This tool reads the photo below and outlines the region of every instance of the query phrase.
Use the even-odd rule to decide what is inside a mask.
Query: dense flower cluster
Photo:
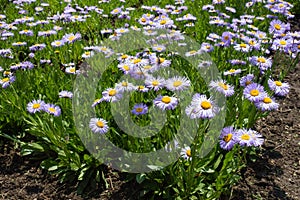
[[[147,115],[150,104],[164,111],[175,111],[180,103],[179,93],[195,87],[188,76],[180,75],[173,75],[167,78],[156,74],[159,70],[170,68],[173,64],[173,56],[179,52],[169,52],[167,45],[159,42],[165,39],[178,43],[178,47],[185,47],[184,34],[195,28],[201,19],[191,12],[184,0],[175,0],[174,5],[168,4],[162,7],[155,5],[151,6],[141,5],[142,14],[137,16],[134,12],[137,8],[129,7],[121,0],[122,5],[106,11],[102,8],[102,4],[111,2],[108,0],[100,0],[98,5],[81,7],[70,0],[60,1],[63,10],[51,15],[43,15],[49,7],[49,3],[39,3],[34,0],[17,0],[13,2],[19,10],[18,18],[13,20],[4,14],[0,14],[0,38],[3,42],[7,42],[7,46],[0,49],[0,58],[5,60],[6,66],[0,67],[1,74],[0,83],[3,89],[15,84],[17,71],[28,71],[43,66],[59,67],[62,72],[72,77],[82,74],[78,63],[102,53],[107,57],[118,55],[116,69],[134,81],[121,81],[100,91],[100,97],[92,103],[93,107],[110,102],[120,102],[126,92],[155,94],[152,100],[147,99],[143,102],[135,102],[130,109],[133,115]],[[289,92],[290,86],[271,73],[275,66],[273,58],[269,55],[273,52],[278,52],[295,59],[300,53],[300,32],[291,31],[291,25],[282,19],[295,17],[289,12],[293,5],[282,0],[271,0],[265,1],[255,0],[249,1],[244,6],[250,9],[258,4],[272,14],[261,16],[245,14],[238,16],[236,8],[228,6],[227,0],[212,0],[210,4],[202,5],[202,12],[207,15],[207,23],[214,32],[207,33],[202,39],[198,49],[190,49],[183,54],[188,58],[196,58],[204,52],[217,59],[225,53],[231,52],[227,59],[218,63],[222,76],[210,81],[208,85],[208,91],[195,92],[189,105],[183,108],[186,114],[191,120],[196,119],[209,120],[213,118],[221,111],[213,96],[208,96],[206,92],[213,90],[224,95],[228,99],[240,98],[240,101],[247,101],[261,113],[278,109],[279,105],[276,101],[276,97],[286,96]],[[229,151],[236,143],[242,146],[260,146],[263,141],[262,136],[254,130],[231,126],[223,129],[220,136],[220,147]],[[141,36],[149,39],[150,48],[141,50],[132,55],[121,52],[117,52],[109,46],[91,46],[91,41],[98,41],[97,37],[117,41],[132,31],[138,32]],[[116,25],[103,27],[93,36],[88,36],[85,31],[70,29],[87,23],[93,15],[105,20],[110,19],[123,21],[121,28]],[[61,116],[61,108],[57,105],[45,103],[41,100],[33,100],[27,104],[28,113],[35,113],[43,111],[55,116]],[[102,118],[91,118],[89,126],[92,132],[104,134],[110,130],[109,122]],[[213,65],[213,60],[202,60],[194,67],[201,71]],[[73,98],[73,92],[64,90],[59,92],[59,98]],[[191,147],[185,147],[182,154],[186,159],[191,157]],[[27,11],[25,5],[35,2],[36,6],[31,13]],[[166,34],[159,34],[160,30],[165,30]],[[186,32],[181,31],[182,26]],[[43,20],[41,16],[47,16]],[[82,40],[82,44],[77,43]]]

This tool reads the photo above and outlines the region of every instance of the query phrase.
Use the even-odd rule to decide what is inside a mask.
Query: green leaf
[[[143,182],[145,180],[146,174],[137,174],[136,176],[136,180],[139,184]]]

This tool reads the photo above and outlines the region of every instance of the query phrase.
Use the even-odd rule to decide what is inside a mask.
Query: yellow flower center
[[[134,59],[133,62],[135,64],[139,63],[140,61],[141,63],[141,59]]]
[[[127,71],[131,68],[127,65],[124,65],[123,68],[126,72]]]
[[[194,54],[198,51],[193,50],[188,53],[193,54]]]
[[[75,38],[75,36],[70,36],[68,39],[69,41],[73,41]]]
[[[96,124],[99,128],[103,128],[104,127],[104,123],[102,121],[98,121]]]
[[[156,80],[152,82],[152,85],[155,86],[159,85],[159,82]]]
[[[159,63],[162,63],[166,60],[164,58],[159,58]]]
[[[122,82],[122,86],[125,87],[129,86],[128,85],[128,83],[126,82]]]
[[[33,109],[37,109],[40,108],[40,104],[38,103],[34,103],[36,104],[33,104],[32,108],[33,106]]]
[[[258,96],[259,95],[259,91],[256,89],[254,89],[250,91],[250,95],[253,96]]]
[[[112,12],[116,13],[120,11],[118,9],[113,9],[115,10]]]
[[[145,18],[141,18],[141,22],[144,22],[142,23],[146,22],[146,19]]]
[[[173,84],[174,87],[178,87],[178,86],[182,85],[182,82],[178,80],[179,81],[174,81]]]
[[[246,48],[247,46],[247,45],[243,43],[241,44],[240,45],[241,48]]]
[[[51,107],[48,109],[48,110],[53,113],[56,111],[55,108]]]
[[[275,81],[276,86],[282,86],[282,82],[278,81]]]
[[[160,25],[163,25],[167,23],[167,21],[166,20],[162,20],[161,22],[160,20]]]
[[[225,36],[224,38],[225,40],[229,40],[229,36]]]
[[[217,84],[225,90],[228,90],[228,85],[224,83],[221,82]]]
[[[125,54],[120,57],[123,59],[129,58],[128,57],[128,55]]]
[[[76,69],[74,68],[70,68],[70,72],[73,73],[75,73]]]
[[[143,108],[139,108],[141,107],[137,108],[136,107],[136,112],[140,112],[139,113],[143,111]]]
[[[151,69],[153,67],[151,65],[147,65],[142,68],[146,69]]]
[[[281,25],[277,24],[275,24],[274,27],[276,30],[280,30],[281,29]]]
[[[255,46],[255,43],[252,39],[251,41],[250,39],[249,44],[253,46],[254,44]]]
[[[10,75],[12,73],[9,71],[4,71],[4,75]]]
[[[203,101],[202,103],[201,101],[201,107],[206,110],[211,108],[211,103],[207,101]]]
[[[8,82],[9,80],[9,78],[4,78],[3,77],[2,82]]]
[[[281,40],[280,43],[282,45],[286,45],[288,43],[284,40]]]
[[[186,151],[186,155],[189,157],[191,157],[191,150],[189,149],[187,150]]]
[[[260,58],[257,58],[257,62],[264,63],[266,62],[266,59],[262,57],[258,57]]]
[[[167,96],[164,96],[161,101],[167,104],[171,102],[171,98]]]
[[[223,137],[223,142],[224,140],[227,144],[232,138],[233,134],[231,133],[227,134],[227,135]]]
[[[241,137],[242,140],[250,140],[250,136],[247,134],[243,134]]]
[[[231,73],[233,73],[237,70],[233,69],[230,69],[229,72]]]
[[[115,89],[112,89],[108,92],[109,96],[115,96],[117,92],[116,91]]]
[[[145,88],[144,86],[138,86],[138,89],[141,90]]]
[[[265,97],[263,100],[264,103],[268,104],[272,102],[272,99],[268,97]]]

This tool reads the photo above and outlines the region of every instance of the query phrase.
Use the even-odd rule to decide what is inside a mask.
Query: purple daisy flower
[[[34,45],[29,47],[29,50],[32,51],[36,51],[44,49],[46,46],[45,44],[36,44]]]
[[[244,89],[243,93],[245,97],[246,98],[252,102],[255,102],[263,100],[267,95],[268,94],[264,91],[264,87],[261,85],[256,83],[252,83],[248,85],[244,88]]]
[[[61,109],[60,107],[53,104],[46,104],[45,103],[44,108],[43,110],[48,113],[54,115],[56,117],[60,116],[61,114]]]
[[[251,84],[252,82],[253,84],[254,75],[253,74],[249,74],[245,76],[243,76],[240,80],[240,85],[244,87],[245,87]]]
[[[246,61],[235,59],[231,60],[229,60],[230,64],[233,65],[245,65],[246,63]]]
[[[171,110],[169,109],[173,110],[176,107],[178,103],[178,99],[175,97],[165,96],[161,96],[161,95],[154,99],[154,105],[158,107],[163,110]]]
[[[285,32],[288,28],[288,26],[281,21],[277,19],[273,20],[270,23],[269,32],[271,33],[280,34]]]
[[[156,78],[152,76],[148,76],[145,81],[145,85],[149,88],[155,90],[153,91],[157,91],[165,87],[166,83],[166,82],[163,78],[159,77]]]
[[[7,88],[10,84],[14,82],[16,78],[14,77],[16,76],[9,76],[11,77],[6,77],[2,79],[0,79],[0,84],[2,87],[3,88]]]
[[[106,124],[109,123],[105,120],[101,118],[92,118],[89,123],[89,126],[93,133],[97,133],[104,134],[108,132],[109,130],[109,126]]]
[[[147,105],[146,105],[142,103],[134,105],[133,109],[130,111],[135,115],[143,115],[147,113],[148,111],[148,109]]]
[[[262,73],[268,69],[272,67],[272,59],[270,58],[266,58],[262,56],[253,56],[249,58],[250,63],[255,66],[259,67],[259,68]]]
[[[239,131],[238,129],[234,138],[235,141],[241,146],[248,146],[246,147],[252,146],[253,142],[254,142],[252,137],[249,132],[245,129],[240,129]]]
[[[275,99],[267,96],[262,100],[257,102],[255,102],[255,106],[259,109],[264,112],[265,111],[277,110],[279,106],[279,104],[275,102]]]
[[[223,46],[230,46],[232,38],[232,33],[228,32],[223,32],[222,37],[222,42],[224,43]]]
[[[39,112],[44,110],[44,108],[45,102],[41,100],[34,100],[30,102],[27,105],[27,111],[30,113],[34,113]]]
[[[219,139],[220,139],[220,147],[225,150],[229,150],[233,148],[234,144],[236,144],[236,140],[235,142],[234,138],[236,134],[236,132],[232,126],[228,126],[230,127],[226,127],[222,129]]]
[[[227,97],[232,96],[234,93],[234,87],[226,83],[226,81],[222,80],[218,80],[216,81],[210,81],[212,82],[208,85],[212,88],[223,94]]]
[[[70,33],[72,34],[67,34],[64,36],[63,36],[62,40],[70,44],[73,43],[78,40],[81,39],[81,34],[79,33],[75,33],[77,34]]]
[[[273,92],[274,90],[275,95],[282,96],[286,96],[289,92],[290,87],[288,83],[284,83],[280,81],[275,81],[271,79],[269,79],[268,82],[269,87]]]
[[[66,90],[59,92],[59,98],[72,98],[73,97],[73,93],[69,91],[64,91]]]
[[[118,90],[113,88],[110,88],[106,89],[106,90],[102,92],[103,98],[104,101],[111,102],[119,101],[123,96],[121,91]]]
[[[193,96],[191,104],[185,109],[186,114],[192,119],[198,118],[205,119],[210,119],[214,117],[219,111],[219,109],[217,106],[216,107],[214,102],[210,97],[209,99],[205,96],[207,95],[201,95],[197,93]]]

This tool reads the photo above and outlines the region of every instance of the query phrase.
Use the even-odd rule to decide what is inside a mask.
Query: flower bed
[[[91,1],[87,3],[67,1],[59,2],[15,1],[5,4],[5,12],[0,16],[3,44],[0,63],[3,74],[0,81],[1,87],[1,135],[17,142],[20,146],[23,154],[43,159],[41,167],[59,176],[61,181],[79,181],[78,192],[83,193],[99,184],[105,183],[104,174],[106,165],[127,173],[140,184],[142,189],[140,196],[146,198],[215,199],[229,192],[230,187],[240,179],[239,172],[245,165],[247,158],[254,156],[264,141],[264,136],[253,129],[254,122],[281,106],[276,101],[289,93],[289,84],[282,81],[288,71],[298,63],[300,33],[290,31],[290,24],[284,21],[294,16],[289,12],[293,5],[283,1],[250,2],[236,1],[190,2],[179,1],[157,4],[150,1],[142,5],[133,1],[127,2]],[[34,136],[31,141],[27,141],[28,135]],[[278,66],[280,59],[287,60]]]

